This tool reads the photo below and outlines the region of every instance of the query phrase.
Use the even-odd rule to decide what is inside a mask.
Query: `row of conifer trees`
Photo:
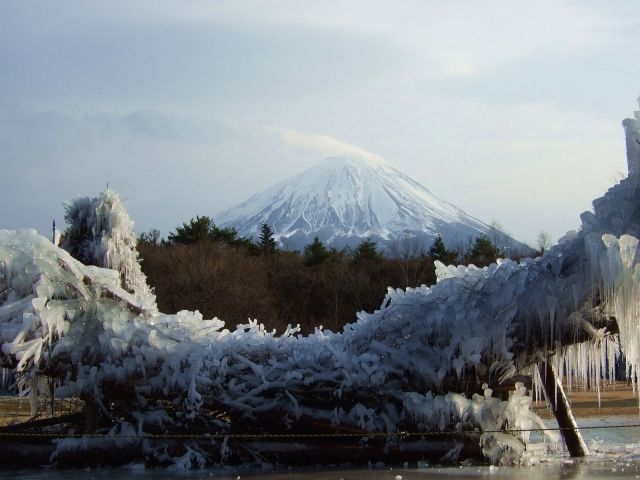
[[[270,225],[262,224],[257,242],[239,237],[234,229],[217,227],[210,217],[198,216],[176,228],[165,240],[156,229],[139,235],[138,242],[144,272],[155,291],[160,310],[170,312],[185,309],[201,311],[206,318],[217,316],[232,326],[256,318],[267,327],[281,331],[288,325],[300,324],[304,332],[308,332],[321,325],[334,331],[355,320],[358,310],[372,311],[380,306],[388,287],[403,288],[435,283],[435,259],[447,264],[472,263],[481,266],[491,263],[501,253],[487,237],[478,237],[468,252],[449,250],[438,236],[428,250],[406,244],[393,255],[383,254],[374,241],[365,239],[354,249],[327,248],[317,237],[300,252],[278,248]]]

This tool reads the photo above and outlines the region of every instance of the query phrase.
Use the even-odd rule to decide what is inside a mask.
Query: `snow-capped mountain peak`
[[[311,241],[316,234],[322,241],[337,247],[359,244],[364,238],[370,238],[388,247],[399,239],[408,235],[420,239],[427,249],[439,233],[448,244],[454,245],[490,231],[490,227],[437,196],[385,161],[352,156],[348,157],[330,157],[301,173],[253,196],[239,205],[226,210],[213,217],[218,225],[235,227],[241,236],[257,238],[260,225],[265,222],[272,227],[278,240],[288,248],[299,249]]]

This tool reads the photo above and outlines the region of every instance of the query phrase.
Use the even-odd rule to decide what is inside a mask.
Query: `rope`
[[[253,439],[283,439],[306,438],[331,438],[398,437],[402,439],[414,436],[437,436],[491,433],[516,433],[573,430],[569,427],[550,427],[544,428],[497,430],[489,430],[483,431],[475,430],[455,432],[374,432],[368,433],[364,432],[358,433],[292,433],[288,434],[270,433],[241,433],[185,434],[110,434],[106,433],[68,434],[20,432],[0,432],[0,438],[125,438],[148,439]],[[626,425],[608,425],[579,427],[578,430],[610,429],[621,428],[639,428],[640,424],[630,424]]]

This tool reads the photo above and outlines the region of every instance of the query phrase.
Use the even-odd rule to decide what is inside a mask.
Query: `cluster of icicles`
[[[603,382],[612,382],[623,374],[632,383],[633,391],[637,394],[637,378],[640,365],[640,252],[639,248],[640,226],[640,173],[628,177],[610,189],[606,195],[594,201],[594,212],[582,213],[582,229],[578,238],[583,244],[589,271],[585,272],[586,282],[593,289],[592,298],[599,298],[601,312],[615,319],[619,334],[612,336],[604,329],[592,331],[592,341],[557,348],[557,354],[551,358],[559,380],[567,384],[569,388],[591,388],[597,392],[599,404]],[[534,381],[535,398],[542,398],[541,382],[535,368],[530,370]]]

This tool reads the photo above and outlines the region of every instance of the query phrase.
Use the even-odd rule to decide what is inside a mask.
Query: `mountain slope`
[[[257,238],[259,226],[265,222],[272,226],[278,241],[288,248],[300,249],[317,235],[322,241],[338,248],[348,245],[356,245],[366,238],[371,238],[387,249],[397,248],[401,239],[414,238],[424,249],[429,247],[438,233],[450,247],[468,243],[471,238],[490,233],[491,228],[460,209],[433,194],[424,187],[387,163],[356,158],[330,157],[298,175],[274,185],[237,206],[225,210],[214,217],[217,225],[236,228],[241,236]]]

